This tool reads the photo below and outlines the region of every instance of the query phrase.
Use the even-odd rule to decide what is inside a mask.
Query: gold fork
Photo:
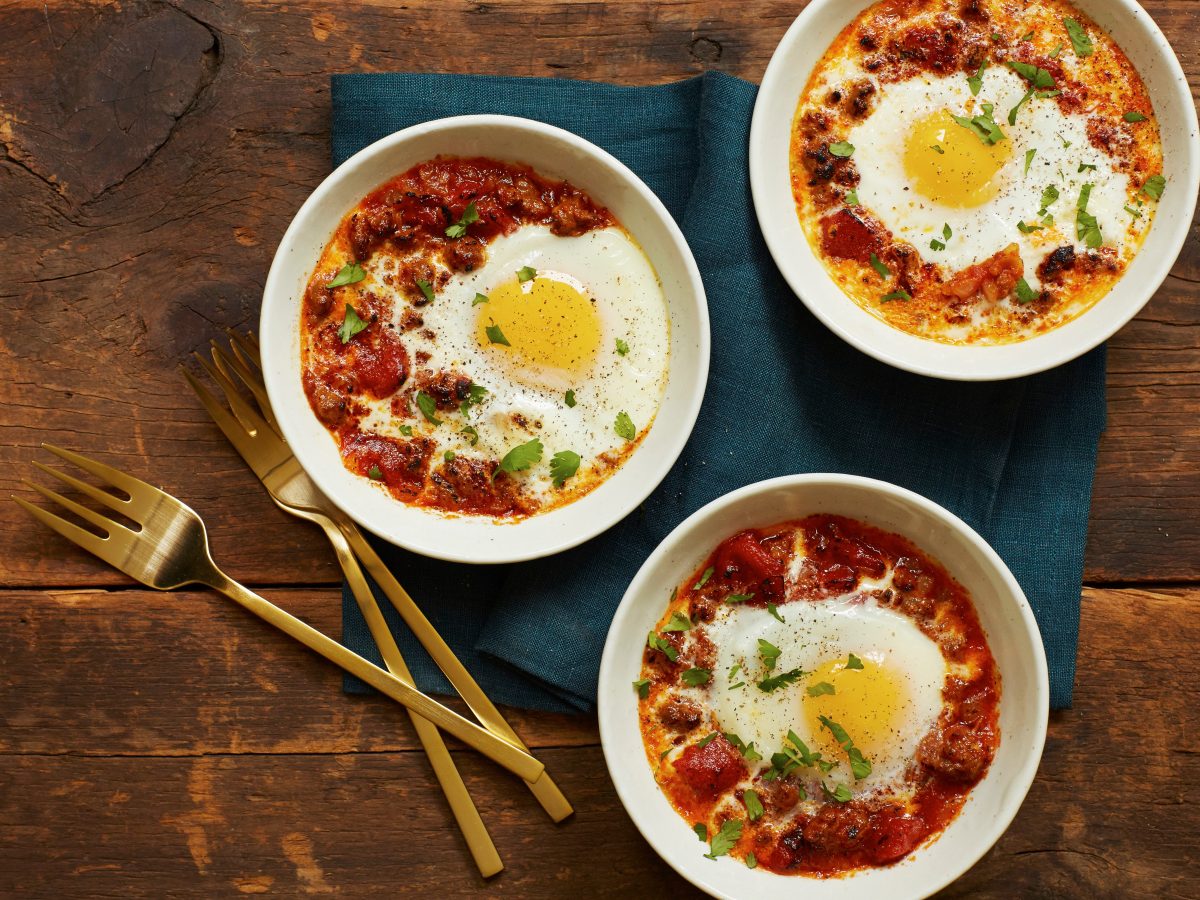
[[[319,525],[332,545],[341,567],[388,669],[405,683],[413,684],[412,676],[348,542],[331,518],[320,510],[328,503],[298,464],[276,431],[248,405],[227,373],[236,364],[213,345],[213,365],[198,354],[194,354],[200,365],[222,390],[230,407],[228,411],[187,369],[180,370],[211,417],[262,482],[277,505],[286,512]],[[503,870],[501,858],[436,726],[410,711],[410,718],[480,873],[485,879]]]
[[[422,645],[478,719],[488,730],[522,748],[528,749],[409,595],[388,569],[355,524],[324,496],[299,466],[287,445],[282,443],[288,459],[279,463],[280,472],[292,479],[293,490],[302,482],[306,494],[301,506],[319,511],[337,525],[360,562],[375,581]],[[229,330],[231,354],[225,354],[214,344],[214,362],[227,377],[232,372],[250,390],[271,432],[282,441],[263,381],[257,341],[252,333],[242,334]],[[530,790],[553,821],[560,822],[574,813],[571,805],[548,773],[529,784]],[[240,407],[231,397],[230,402],[235,414],[240,408],[253,414],[247,402],[235,391]]]
[[[75,453],[43,443],[43,448],[86,471],[126,495],[126,499],[35,461],[35,466],[140,526],[136,531],[103,514],[24,478],[23,483],[105,533],[102,537],[62,517],[14,496],[13,500],[39,521],[129,576],[154,589],[169,590],[193,583],[211,587],[350,673],[430,721],[525,780],[536,780],[544,770],[543,764],[518,747],[467,720],[226,576],[212,561],[203,522],[192,509],[165,492],[116,469]]]

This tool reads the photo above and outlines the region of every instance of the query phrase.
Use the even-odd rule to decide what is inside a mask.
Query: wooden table
[[[329,72],[397,69],[565,76],[652,84],[715,68],[755,80],[802,2],[672,0],[668,2],[377,3],[135,2],[15,4],[0,9],[0,226],[4,249],[0,296],[0,496],[17,491],[42,439],[103,456],[187,499],[208,522],[215,555],[230,571],[326,632],[339,634],[338,571],[317,532],[277,511],[181,382],[175,367],[227,327],[254,327],[267,266],[289,218],[329,169]],[[405,717],[387,700],[342,696],[339,674],[213,594],[145,592],[31,522],[7,501],[0,516],[0,895],[130,897],[471,892],[481,888]],[[1200,897],[1200,477],[1200,247],[1194,239],[1144,312],[1109,343],[1109,427],[1101,446],[1090,527],[1075,709],[1053,714],[1041,772],[1013,828],[946,896]],[[515,713],[515,720],[579,809],[573,821],[555,828],[513,780],[466,750],[456,756],[509,868],[488,890],[538,896],[689,894],[632,827],[606,776],[594,719]],[[1154,0],[1146,4],[1179,53],[1195,90],[1200,70],[1200,1]]]

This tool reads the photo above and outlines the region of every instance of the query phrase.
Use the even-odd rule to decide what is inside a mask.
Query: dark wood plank
[[[108,458],[187,498],[208,521],[216,554],[237,577],[257,584],[309,584],[335,581],[335,566],[316,533],[275,510],[181,384],[175,366],[227,326],[253,326],[271,253],[294,210],[328,170],[328,72],[403,69],[600,78],[641,84],[676,79],[713,67],[755,80],[802,2],[513,2],[445,5],[428,0],[336,7],[314,0],[286,5],[247,2],[99,5],[26,1],[0,10],[0,203],[6,211],[0,305],[0,496],[22,489],[17,481],[40,440],[51,440]],[[1137,320],[1113,340],[1109,431],[1102,445],[1087,562],[1089,580],[1121,581],[1200,578],[1200,368],[1200,243],[1193,239],[1170,280]],[[28,523],[15,504],[0,503],[0,586],[121,585],[123,578]],[[1175,45],[1197,84],[1196,0],[1157,0],[1145,4]]]
[[[311,889],[364,897],[402,884],[405,890],[466,893],[478,887],[427,769],[394,705],[379,698],[342,698],[334,675],[285,639],[202,597],[124,591],[86,594],[0,592],[0,703],[5,725],[0,757],[0,894],[160,896],[168,890],[187,896],[266,889],[287,896]],[[1194,852],[1200,822],[1200,660],[1191,650],[1200,640],[1195,610],[1200,590],[1090,590],[1085,596],[1076,709],[1054,715],[1040,774],[1015,824],[986,858],[949,891],[946,896],[1189,897],[1200,880],[1200,860]],[[510,868],[496,889],[534,896],[675,892],[681,886],[636,833],[605,776],[592,720],[526,714],[520,723],[579,810],[578,820],[556,831],[520,788],[491,764],[464,751],[456,755]],[[280,598],[319,627],[333,626],[333,592],[284,591]]]

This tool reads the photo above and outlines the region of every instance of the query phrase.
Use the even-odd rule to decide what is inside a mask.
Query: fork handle
[[[224,594],[249,611],[404,706],[470,746],[526,781],[536,780],[544,770],[544,765],[528,753],[464,718],[351,651],[331,638],[219,572],[206,584]]]
[[[528,749],[516,733],[403,587],[393,575],[354,523],[343,515],[332,516],[366,570],[379,585],[394,607],[428,653],[482,724],[491,732],[523,749]],[[531,792],[554,822],[561,822],[573,813],[573,807],[547,772],[538,779],[525,779]]]

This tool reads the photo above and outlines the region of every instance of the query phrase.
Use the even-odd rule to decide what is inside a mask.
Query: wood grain
[[[403,715],[384,698],[340,697],[338,675],[282,636],[261,628],[217,597],[184,593],[165,595],[130,590],[82,593],[0,592],[0,704],[5,723],[0,753],[0,895],[158,896],[166,884],[182,897],[265,890],[285,896],[314,891],[365,897],[401,885],[406,892],[468,893],[479,886]],[[1200,879],[1194,839],[1200,832],[1200,659],[1190,650],[1200,642],[1200,623],[1193,614],[1200,590],[1091,590],[1085,593],[1075,709],[1054,714],[1039,776],[1017,820],[994,850],[945,894],[952,897],[1190,897]],[[457,757],[509,867],[494,889],[529,896],[684,892],[683,886],[637,834],[607,781],[592,719],[526,715],[517,723],[580,810],[576,820],[558,830],[547,821],[519,785],[485,760],[460,750]],[[287,590],[275,598],[320,628],[336,626],[336,592]]]
[[[292,214],[329,169],[329,72],[403,69],[575,77],[649,83],[682,78],[712,67],[755,80],[802,2],[526,2],[441,4],[426,0],[337,7],[313,0],[289,4],[192,2],[68,3],[19,2],[0,10],[0,202],[5,210],[0,312],[0,496],[23,490],[18,480],[42,439],[103,456],[177,493],[206,517],[216,554],[235,576],[254,584],[332,583],[336,570],[314,529],[286,524],[184,388],[175,366],[227,326],[254,326],[270,257]],[[1192,239],[1168,281],[1137,320],[1111,341],[1109,429],[1100,449],[1086,576],[1097,583],[1200,578],[1200,326],[1200,242]],[[123,584],[123,578],[30,525],[14,504],[0,503],[0,586],[27,587]],[[1196,89],[1200,46],[1194,27],[1197,0],[1158,0],[1145,4],[1177,49]]]

